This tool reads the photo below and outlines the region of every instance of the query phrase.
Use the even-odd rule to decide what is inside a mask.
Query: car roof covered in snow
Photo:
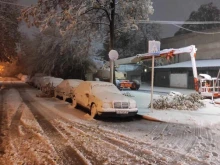
[[[68,82],[70,86],[71,86],[75,87],[79,85],[83,80],[77,79],[65,79],[67,80],[63,80],[59,85],[59,87],[63,88],[63,86],[64,88],[66,84],[64,83],[67,82]]]
[[[85,80],[77,79],[66,79],[62,81],[67,81],[71,83],[84,81]]]
[[[63,80],[64,79],[60,78],[53,77],[50,79],[50,83],[55,87],[60,84]]]

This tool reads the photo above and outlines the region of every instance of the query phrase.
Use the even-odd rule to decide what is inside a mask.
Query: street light
[[[116,50],[112,50],[109,52],[110,66],[110,81],[112,84],[114,80],[113,76],[114,78],[114,61],[117,60],[119,55],[117,51]]]

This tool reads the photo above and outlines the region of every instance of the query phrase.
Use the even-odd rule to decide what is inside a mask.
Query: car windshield
[[[107,92],[121,94],[121,93],[116,86],[115,86],[111,84],[96,84],[92,86],[92,93],[96,93]]]
[[[69,80],[69,84],[71,87],[75,87],[79,85],[82,81],[83,80]]]

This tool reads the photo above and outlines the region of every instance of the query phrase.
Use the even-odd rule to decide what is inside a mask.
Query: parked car
[[[91,118],[95,117],[95,115],[110,116],[132,116],[136,115],[138,111],[136,103],[137,102],[133,99],[123,95],[115,85],[111,83],[99,81],[84,81],[79,84],[79,85],[75,90],[74,95],[72,99],[72,104],[74,108],[78,104],[89,109],[91,113]]]
[[[55,77],[48,76],[44,76],[39,78],[39,82],[37,87],[42,90],[44,89],[42,88],[44,88],[49,84],[51,79]]]
[[[61,78],[52,77],[51,79],[50,77],[50,81],[48,85],[50,85],[48,86],[54,89],[56,88],[54,87],[56,87],[64,80]]]
[[[35,87],[38,87],[39,86],[39,82],[40,78],[46,76],[45,74],[41,73],[36,73],[32,78],[31,76],[29,83]]]
[[[64,101],[69,98],[72,98],[73,97],[75,88],[84,80],[76,79],[67,79],[65,80],[64,80],[55,88],[54,93],[54,97],[58,97],[56,96],[62,97]]]

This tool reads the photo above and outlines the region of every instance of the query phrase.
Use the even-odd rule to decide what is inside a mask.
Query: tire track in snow
[[[10,134],[13,140],[14,139],[18,136],[19,133],[18,128],[20,124],[20,119],[22,115],[22,107],[23,103],[22,101],[15,113],[13,117],[12,118],[11,124],[10,127],[9,131],[10,129]]]
[[[46,135],[47,135],[54,147],[60,157],[60,159],[64,165],[68,164],[75,165],[84,165],[88,164],[79,153],[67,144],[67,141],[57,130],[39,111],[39,108],[38,110],[34,104],[33,106],[34,101],[30,99],[26,93],[24,92],[19,91],[20,94],[24,102],[33,114],[35,117],[35,118],[39,124]]]
[[[220,125],[218,124],[219,125],[215,125],[214,132],[212,132],[213,142],[211,145],[212,145],[213,149],[212,156],[213,154],[214,159],[216,159],[217,164],[220,164],[220,148],[219,137],[220,129]]]
[[[217,165],[220,164],[220,161],[219,156],[220,150],[217,146],[219,145],[219,135],[217,139],[216,140],[214,136],[213,138],[213,133],[214,133],[211,128],[205,128],[201,127],[199,128],[195,128],[195,136],[197,140],[196,140],[195,144],[193,144],[191,149],[189,152],[190,154],[197,155],[201,159],[206,162],[213,165]]]
[[[88,149],[88,145],[93,145],[98,146],[100,147],[93,148],[92,151],[90,149],[90,155],[86,155],[90,157],[92,156],[91,154],[96,157],[96,155],[100,157],[103,157],[98,159],[103,159],[98,162],[91,161],[93,162],[90,163],[95,164],[104,164],[109,160],[113,161],[112,160],[114,159],[114,164],[118,164],[119,161],[121,165],[122,164],[127,164],[128,161],[130,165],[131,164],[151,164],[148,162],[156,162],[148,159],[144,161],[143,157],[140,157],[141,153],[136,153],[135,154],[133,150],[124,149],[124,147],[121,147],[121,142],[119,146],[116,140],[116,142],[114,145],[112,142],[103,138],[98,134],[89,134],[92,132],[88,131],[85,132],[81,129],[79,129],[71,125],[61,124],[60,120],[59,122],[54,122],[54,125],[57,125],[57,129],[58,129],[67,136],[69,140],[73,139],[73,143],[77,140],[81,146],[76,146],[79,147],[84,147],[83,144],[85,141],[85,139],[89,139],[89,144],[86,144],[86,145]],[[123,163],[123,157],[126,157],[126,163]],[[103,152],[99,155],[98,153],[101,148]],[[78,136],[87,137],[85,138],[78,137]],[[113,155],[110,153],[114,153]]]
[[[11,123],[9,127],[9,139],[7,140],[11,141],[11,144],[9,145],[13,146],[14,151],[15,153],[19,153],[20,148],[19,147],[21,146],[17,144],[20,142],[16,143],[16,142],[21,140],[17,140],[20,138],[19,129],[20,125],[21,127],[21,118],[23,110],[24,103],[22,102],[21,102],[15,113],[12,117]],[[36,158],[37,160],[36,155],[35,155],[31,152],[29,152],[29,156],[33,157],[31,158],[35,157],[35,160]],[[32,134],[30,131],[28,135],[31,135]],[[17,155],[16,157],[19,157],[20,155],[19,156]]]
[[[178,156],[176,155],[180,155],[183,156],[181,154],[164,149],[153,146],[153,150],[149,150],[147,149],[150,148],[152,149],[152,146],[150,145],[143,144],[136,141],[126,139],[126,138],[122,140],[117,137],[120,135],[116,134],[112,134],[112,132],[109,132],[107,137],[105,134],[108,133],[104,131],[100,136],[100,133],[93,130],[92,132],[88,129],[86,125],[81,125],[85,128],[82,130],[81,126],[77,129],[81,130],[85,132],[89,131],[87,132],[93,133],[93,136],[96,137],[100,138],[108,144],[110,144],[120,148],[120,150],[123,150],[131,155],[133,154],[134,155],[149,162],[158,164],[159,165],[164,165],[172,163],[172,159],[171,159],[173,156],[174,154],[177,158]],[[200,162],[198,163],[198,161],[190,160],[190,162],[196,162],[193,164],[203,164]],[[37,102],[35,102],[34,106],[39,106]],[[41,106],[42,108],[46,109],[48,109],[43,106]],[[146,145],[145,146],[143,149],[142,145]],[[170,155],[171,152],[173,155]],[[82,148],[83,147],[79,148],[82,149]],[[163,152],[160,151],[162,150]],[[104,136],[103,134],[104,132]]]
[[[4,150],[3,145],[2,147],[4,134],[3,132],[4,128],[3,130],[4,126],[3,128],[4,124],[4,120],[5,116],[3,104],[3,90],[0,89],[0,155],[1,155],[5,153]]]
[[[180,162],[183,160],[188,164],[198,165],[207,164],[203,162],[202,162],[197,159],[193,157],[189,157],[183,154],[167,149],[156,146],[146,143],[137,141],[133,139],[123,136],[123,135],[95,128],[95,129],[85,125],[79,123],[64,121],[67,123],[71,126],[72,126],[88,134],[92,134],[91,136],[97,137],[108,143],[109,143],[129,152],[152,163],[154,163],[158,165],[169,164],[174,164],[178,162],[179,160]]]
[[[72,133],[67,133],[64,129],[57,127],[56,127],[54,123],[51,124],[61,133],[66,140],[67,138],[66,142],[67,142],[67,140],[71,147],[72,147],[76,150],[79,150],[82,154],[87,159],[89,160],[91,164],[105,164],[107,160],[105,159],[109,156],[105,155],[104,154],[105,158],[104,159],[100,159],[102,160],[95,158],[97,157],[97,153],[92,152],[85,147],[83,147],[81,141],[77,141],[77,137],[73,139],[74,138],[69,135]],[[124,152],[120,154],[126,156],[126,159],[129,159],[132,164],[140,164],[140,161],[142,165],[144,161],[144,164],[148,164],[148,161],[140,160],[136,160],[136,157],[131,153],[126,152],[128,151],[122,151]],[[44,112],[43,112],[45,116],[51,116],[51,110],[43,106],[36,102],[35,101],[35,106],[42,109],[43,110],[44,108]],[[100,145],[98,143],[93,150],[99,149],[98,150],[102,149],[103,151],[103,147],[107,147],[105,145],[101,147],[97,147]],[[115,149],[110,151],[113,153],[117,151]],[[92,136],[90,140],[94,140],[94,138]],[[117,155],[117,159],[119,159],[119,155]],[[92,144],[96,142],[92,141],[91,141]],[[82,135],[82,132],[79,133]],[[68,134],[68,137],[65,136]],[[118,148],[119,147],[115,147],[113,148]],[[122,159],[124,159],[123,156]],[[96,137],[95,135],[94,137]],[[71,140],[72,139],[74,140]],[[106,142],[105,143],[106,145]]]
[[[154,162],[158,161],[158,165],[160,161],[159,158],[163,159],[162,160],[162,162],[170,159],[175,158],[173,157],[179,158],[179,161],[181,161],[180,157],[181,158],[187,158],[186,162],[187,161],[191,163],[194,162],[193,164],[198,164],[200,165],[204,163],[202,162],[193,157],[186,157],[184,154],[180,153],[167,149],[161,148],[156,147],[158,146],[154,146],[147,144],[147,147],[145,143],[146,148],[151,148],[154,153],[158,153],[156,159],[157,160],[153,159],[152,162]],[[128,143],[125,147],[124,149],[126,150],[127,149],[128,152],[135,153],[132,151],[138,147],[134,146],[133,147],[131,150],[129,150],[126,148],[129,148],[132,143],[133,145],[133,141],[119,140],[122,142],[117,144],[116,145],[116,141],[114,141],[114,139],[118,139],[118,134],[117,134],[111,139],[109,140],[111,141],[110,143],[117,146],[121,147],[124,142],[127,143]],[[100,133],[97,133],[97,132],[93,135],[96,136]],[[111,138],[112,133],[113,132],[109,133]],[[174,162],[172,161],[174,160],[169,160],[174,163],[176,163],[176,161]],[[152,158],[152,155],[148,158],[148,159]],[[90,130],[84,130],[84,132],[88,131]],[[139,144],[140,146],[145,144]],[[156,133],[155,130],[152,132]],[[156,128],[153,129],[157,129],[158,125]],[[139,153],[143,152],[139,150],[140,151]],[[88,127],[86,126],[84,125],[84,127]],[[137,144],[139,143],[135,143],[135,145]],[[164,163],[162,164],[166,164],[168,163]],[[109,143],[107,140],[106,141]],[[194,160],[195,159],[197,160]]]

